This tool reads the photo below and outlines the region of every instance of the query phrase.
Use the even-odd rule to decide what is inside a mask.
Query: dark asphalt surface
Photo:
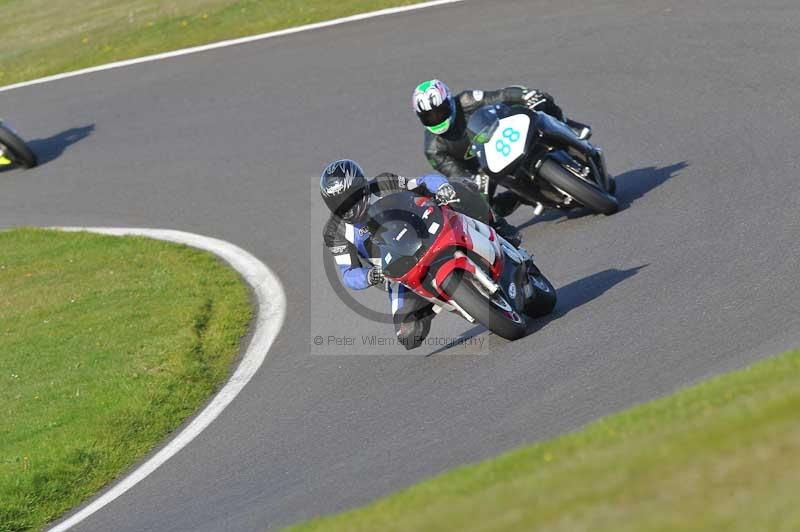
[[[800,95],[800,5],[790,0],[749,1],[507,1],[466,3],[403,14],[0,93],[3,115],[30,140],[46,161],[38,170],[0,172],[0,226],[31,225],[150,226],[190,231],[226,239],[261,257],[282,279],[290,304],[286,323],[264,367],[223,415],[189,446],[135,488],[76,528],[87,531],[257,531],[356,506],[452,466],[486,458],[518,445],[577,428],[595,418],[797,345],[800,335],[798,264],[800,224]],[[528,338],[511,344],[488,336],[480,356],[457,347],[426,357],[435,347],[410,356],[390,356],[397,350],[360,346],[360,335],[392,336],[391,326],[371,324],[342,305],[324,281],[318,249],[322,206],[313,187],[323,164],[342,155],[357,158],[370,172],[420,173],[427,169],[421,150],[421,132],[408,102],[417,81],[439,75],[455,88],[493,88],[520,81],[553,93],[569,115],[592,124],[618,181],[623,210],[612,217],[551,218],[529,223],[530,211],[514,214],[538,263],[560,291],[557,313]],[[347,351],[332,346],[314,347],[312,337],[331,334],[357,338],[357,352],[383,356],[312,355]],[[433,336],[454,338],[472,327],[447,315],[434,321]],[[381,293],[366,298],[381,305]]]

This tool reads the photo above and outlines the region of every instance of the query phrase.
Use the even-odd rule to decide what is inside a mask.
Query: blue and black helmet
[[[352,222],[362,217],[366,211],[369,203],[368,182],[362,169],[355,161],[347,159],[340,159],[329,164],[321,174],[320,183],[320,192],[324,202],[333,214],[345,221]]]

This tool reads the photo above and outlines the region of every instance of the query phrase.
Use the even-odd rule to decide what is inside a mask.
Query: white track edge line
[[[22,82],[0,87],[0,92],[5,92],[20,88],[41,84],[82,75],[171,58],[268,39],[281,36],[328,27],[367,19],[454,3],[462,2],[465,0],[434,0],[426,2],[368,12],[276,31],[228,40],[131,59],[110,63]]]
[[[48,532],[63,532],[81,522],[123,494],[154,471],[182,449],[212,423],[243,389],[263,363],[284,322],[286,313],[286,297],[282,286],[276,275],[262,262],[249,253],[229,242],[196,234],[173,230],[132,228],[57,227],[56,229],[72,232],[83,231],[118,236],[143,236],[183,244],[213,253],[231,265],[251,286],[257,299],[257,310],[252,339],[234,373],[206,407],[176,436],[154,455],[127,476],[85,507],[54,526]]]

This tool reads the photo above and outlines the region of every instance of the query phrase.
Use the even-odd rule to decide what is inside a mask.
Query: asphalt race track
[[[229,240],[265,261],[282,279],[289,303],[287,321],[261,371],[220,417],[190,445],[136,487],[75,528],[90,531],[248,531],[276,527],[361,504],[437,472],[578,427],[595,418],[797,345],[800,338],[798,265],[800,225],[800,31],[800,6],[792,0],[744,1],[469,1],[55,82],[0,94],[0,109],[41,155],[45,164],[33,171],[0,171],[0,225],[138,226],[179,229]],[[484,349],[426,347],[410,356],[393,356],[397,349],[361,346],[361,335],[392,336],[391,325],[371,323],[345,307],[325,283],[319,246],[322,204],[315,190],[317,176],[327,161],[344,155],[357,159],[371,173],[389,170],[410,175],[428,170],[421,152],[421,129],[410,109],[410,94],[417,81],[438,75],[455,88],[492,88],[523,82],[553,93],[569,115],[592,124],[618,182],[623,210],[612,217],[552,217],[533,222],[525,209],[511,219],[522,226],[528,247],[559,290],[558,312],[523,340],[508,344],[450,315],[435,319],[432,336],[484,338]],[[341,356],[350,348],[313,344],[314,335],[356,337],[355,355]],[[373,291],[366,298],[380,307],[383,295]]]

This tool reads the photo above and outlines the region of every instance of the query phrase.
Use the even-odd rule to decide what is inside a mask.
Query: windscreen
[[[434,243],[442,224],[442,211],[433,201],[410,192],[401,192],[387,196],[372,204],[368,212],[369,218],[368,227],[372,235],[371,244],[378,247],[385,275],[394,278],[401,277],[414,267]]]
[[[489,141],[497,128],[499,123],[498,106],[484,106],[474,113],[467,122],[467,133],[473,144],[478,145],[483,145]]]

